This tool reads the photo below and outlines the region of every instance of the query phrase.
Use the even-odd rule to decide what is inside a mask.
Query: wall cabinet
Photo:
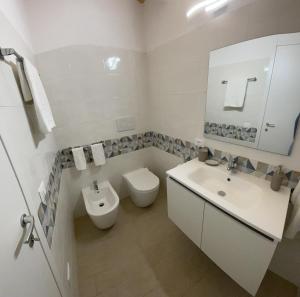
[[[255,297],[255,295],[267,270],[278,243],[268,238],[237,220],[204,200],[174,180],[169,177],[167,181],[168,207],[168,214],[170,219],[193,241],[197,244],[206,255],[210,258],[225,272],[242,287]]]
[[[168,208],[168,215],[171,220],[199,247],[201,246],[201,242],[203,219],[203,215],[205,202],[201,198],[185,188],[176,182],[169,178],[168,177],[167,184]]]

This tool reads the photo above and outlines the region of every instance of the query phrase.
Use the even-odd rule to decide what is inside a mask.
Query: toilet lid
[[[124,176],[127,180],[136,190],[141,191],[149,191],[155,189],[159,184],[159,180],[157,176],[156,176],[146,168],[142,168],[126,174]]]

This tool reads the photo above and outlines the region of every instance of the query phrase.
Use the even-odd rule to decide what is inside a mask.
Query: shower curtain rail
[[[0,46],[0,57],[6,57],[4,56],[14,55],[17,59],[17,60],[22,62],[23,61],[23,57],[16,52],[13,48],[1,48]]]

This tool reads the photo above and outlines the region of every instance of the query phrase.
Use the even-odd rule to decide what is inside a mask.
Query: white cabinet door
[[[168,177],[167,182],[168,213],[169,218],[200,248],[201,244],[202,228],[203,220],[203,216],[204,206],[205,202],[201,198],[185,188],[181,185]]]
[[[258,148],[265,151],[274,152],[286,155],[288,154],[294,138],[296,120],[300,113],[300,85],[299,81],[300,73],[300,44],[292,45],[278,46],[277,49],[275,61],[265,115],[260,137]]]
[[[268,239],[232,218],[208,203],[205,206],[201,250],[209,257],[225,272],[242,287],[254,296],[256,293],[266,272],[277,245],[277,243]]]
[[[61,296],[41,246],[40,242],[36,242],[32,247],[23,243],[26,230],[29,226],[22,228],[20,222],[20,218],[22,214],[28,215],[28,209],[22,192],[7,154],[4,148],[0,134],[0,196],[1,200],[0,215],[0,235],[1,239],[0,252],[0,297],[18,297],[22,296],[27,297],[59,297]]]

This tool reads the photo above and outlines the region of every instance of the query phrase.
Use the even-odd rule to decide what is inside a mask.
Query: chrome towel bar
[[[248,78],[247,81],[250,82],[256,82],[257,80],[257,78],[255,77],[251,78]],[[222,83],[222,84],[226,84],[229,82],[227,80],[223,80]]]
[[[21,62],[23,61],[23,57],[16,52],[13,48],[1,48],[0,46],[0,57],[6,57],[4,56],[14,55],[17,59],[17,60]]]

